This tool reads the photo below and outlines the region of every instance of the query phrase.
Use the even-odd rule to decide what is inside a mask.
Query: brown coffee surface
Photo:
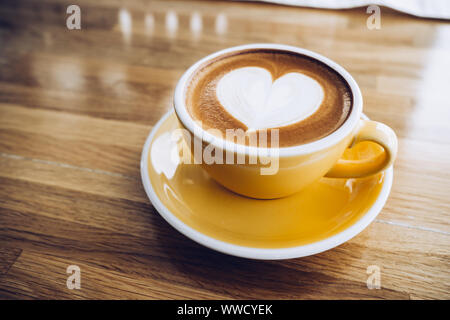
[[[203,129],[219,129],[224,138],[227,129],[238,129],[247,130],[247,126],[235,118],[221,105],[216,94],[216,88],[219,81],[224,75],[236,69],[246,67],[259,67],[264,68],[272,74],[273,81],[287,73],[296,72],[302,73],[314,79],[321,85],[324,92],[323,100],[319,108],[310,116],[300,121],[279,128],[279,147],[286,147],[308,143],[322,138],[330,134],[340,127],[349,115],[352,107],[352,94],[346,81],[335,71],[323,63],[307,56],[286,51],[267,49],[253,49],[239,52],[219,57],[201,66],[190,79],[186,94],[186,103],[188,112],[194,120],[201,121]]]

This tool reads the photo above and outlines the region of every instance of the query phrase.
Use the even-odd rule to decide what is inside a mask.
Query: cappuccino
[[[280,147],[288,147],[308,143],[322,138],[332,133],[344,123],[352,109],[353,98],[347,82],[335,71],[322,62],[301,54],[288,51],[272,49],[250,49],[223,55],[207,62],[192,75],[187,87],[186,96],[187,111],[194,120],[202,124],[203,130],[214,129],[225,137],[228,129],[241,129],[247,133],[258,133],[267,128],[270,141],[270,129],[278,129]]]

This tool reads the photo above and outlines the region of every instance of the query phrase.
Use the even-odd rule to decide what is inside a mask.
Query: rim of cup
[[[272,148],[268,148],[249,146],[239,144],[227,141],[208,132],[202,128],[197,123],[190,115],[186,107],[186,92],[187,86],[191,77],[202,65],[211,60],[220,56],[239,51],[251,49],[271,49],[283,51],[288,51],[301,54],[310,57],[323,63],[341,75],[347,83],[350,88],[353,100],[352,109],[348,117],[340,127],[328,135],[322,138],[309,143],[293,146],[277,148],[277,152],[280,157],[286,157],[312,153],[333,146],[346,137],[355,129],[361,117],[363,104],[361,91],[353,77],[342,66],[320,54],[306,49],[288,45],[268,43],[257,43],[237,46],[221,50],[204,57],[188,68],[177,83],[174,94],[174,107],[176,115],[183,125],[197,138],[220,149],[233,153],[254,156],[260,155],[263,152],[271,152]],[[197,136],[200,132],[202,136]]]

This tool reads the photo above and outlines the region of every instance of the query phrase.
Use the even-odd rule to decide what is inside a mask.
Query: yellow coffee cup
[[[393,130],[382,123],[362,119],[362,110],[363,104],[361,92],[353,77],[341,66],[327,58],[314,52],[304,49],[291,46],[275,44],[251,44],[226,49],[212,54],[202,59],[189,68],[180,79],[176,87],[174,97],[174,108],[181,126],[188,132],[191,139],[188,144],[192,145],[192,141],[201,141],[199,151],[201,155],[212,147],[218,152],[235,159],[241,158],[246,160],[223,163],[204,161],[199,162],[212,178],[228,189],[242,195],[255,198],[268,199],[283,197],[299,191],[322,177],[347,178],[357,178],[364,177],[381,172],[393,164],[397,151],[397,139]],[[352,110],[343,124],[336,130],[327,136],[309,143],[295,146],[275,148],[265,148],[231,143],[203,129],[200,124],[191,117],[186,107],[186,92],[190,79],[197,69],[215,58],[235,52],[250,49],[267,49],[289,51],[305,55],[324,63],[341,75],[348,82],[353,98]],[[383,148],[383,152],[373,157],[349,160],[341,158],[346,149],[362,141],[369,141],[377,143]],[[255,163],[249,159],[259,159]]]

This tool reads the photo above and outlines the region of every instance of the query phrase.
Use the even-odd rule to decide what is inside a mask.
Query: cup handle
[[[371,141],[376,143],[383,147],[384,152],[379,155],[372,158],[355,160],[340,159],[325,176],[333,178],[359,178],[369,176],[380,172],[392,165],[396,157],[398,145],[397,137],[393,130],[385,124],[379,122],[367,120],[360,120],[359,126],[351,144],[350,148],[359,142],[366,141]]]

